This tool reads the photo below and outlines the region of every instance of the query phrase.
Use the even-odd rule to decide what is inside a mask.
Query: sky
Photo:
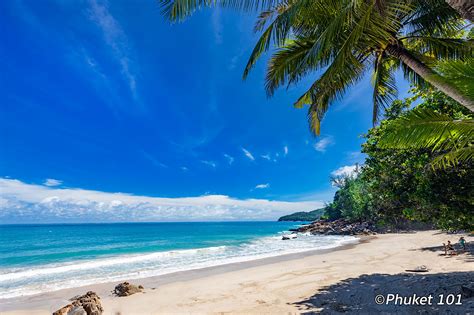
[[[342,101],[336,102],[323,120],[321,136],[315,138],[309,131],[305,109],[294,109],[292,104],[318,75],[313,74],[296,86],[280,90],[270,99],[263,90],[267,55],[257,65],[247,80],[242,81],[242,72],[258,35],[253,33],[254,16],[224,9],[201,10],[184,22],[172,24],[162,17],[156,1],[53,0],[35,1],[8,0],[0,2],[1,39],[0,58],[2,69],[0,76],[0,223],[97,222],[211,220],[271,220],[292,212],[319,208],[332,199],[335,189],[330,182],[330,176],[350,171],[365,158],[360,152],[362,136],[372,125],[370,76],[349,90]]]

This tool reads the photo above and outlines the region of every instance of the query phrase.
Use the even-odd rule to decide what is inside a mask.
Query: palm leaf
[[[382,53],[375,59],[374,66],[374,70],[372,82],[374,87],[373,98],[373,121],[374,125],[377,122],[382,108],[384,109],[388,107],[395,99],[398,93],[395,80],[393,68],[395,68],[396,64],[395,60],[388,57]]]
[[[433,167],[444,167],[461,162],[471,161],[473,159],[474,129],[474,119],[457,120],[428,108],[421,108],[417,107],[403,116],[395,120],[388,123],[387,129],[385,134],[380,140],[378,144],[380,148],[389,149],[418,149],[429,148],[434,152],[440,154],[433,162]]]
[[[465,61],[461,60],[446,60],[438,62],[436,66],[435,65],[435,70],[440,73],[443,78],[448,81],[455,85],[466,95],[472,99],[474,99],[474,58],[467,58]]]
[[[195,11],[205,7],[213,7],[217,5],[223,6],[245,11],[258,10],[264,10],[273,7],[283,0],[159,0],[162,10],[162,14],[172,21],[180,21],[192,15]]]

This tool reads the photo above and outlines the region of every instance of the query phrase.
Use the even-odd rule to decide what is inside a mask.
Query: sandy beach
[[[92,290],[99,294],[106,314],[215,313],[297,313],[312,312],[333,313],[338,312],[365,313],[385,311],[404,313],[420,311],[449,311],[455,314],[466,314],[474,311],[474,298],[462,297],[461,305],[437,305],[440,294],[460,294],[462,285],[471,285],[474,281],[474,259],[472,252],[450,257],[442,256],[441,244],[449,239],[456,243],[461,234],[447,234],[437,231],[424,231],[413,233],[379,235],[362,239],[359,244],[347,246],[333,250],[290,255],[250,262],[190,271],[170,275],[130,281],[145,286],[145,292],[126,297],[116,297],[112,295],[113,283],[64,290],[13,300],[0,300],[1,314],[48,314],[66,304],[71,297]],[[416,294],[420,296],[434,295],[434,305],[377,305],[374,301],[375,295],[398,294],[406,296]],[[424,264],[430,270],[425,273],[413,273],[404,271]],[[473,237],[464,235],[472,248]]]

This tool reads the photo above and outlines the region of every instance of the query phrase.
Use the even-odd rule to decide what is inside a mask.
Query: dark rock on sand
[[[377,228],[373,223],[369,222],[351,222],[344,219],[339,219],[331,221],[327,220],[320,220],[313,222],[310,224],[299,227],[296,231],[302,233],[309,232],[312,234],[337,235],[369,235],[376,234]]]
[[[133,285],[128,282],[124,282],[119,284],[115,287],[113,293],[120,297],[132,295],[132,294],[139,293],[143,291],[144,287],[140,285],[138,286]]]
[[[76,296],[71,299],[72,303],[65,306],[53,313],[53,315],[101,315],[103,312],[103,308],[100,301],[100,297],[94,292],[90,291],[85,294],[81,296]]]

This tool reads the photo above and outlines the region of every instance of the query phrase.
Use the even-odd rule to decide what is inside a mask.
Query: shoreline
[[[219,265],[206,267],[173,272],[161,275],[141,278],[124,278],[120,280],[103,282],[82,286],[61,289],[38,294],[2,299],[0,296],[0,313],[12,311],[16,310],[18,305],[32,307],[42,306],[44,300],[49,301],[59,301],[64,304],[68,304],[68,299],[74,296],[82,294],[88,291],[95,291],[100,297],[107,296],[113,297],[111,292],[118,283],[126,281],[133,283],[139,283],[147,288],[153,287],[186,280],[193,280],[202,278],[266,265],[318,255],[323,255],[334,251],[338,251],[347,249],[369,241],[376,236],[354,236],[355,240],[349,243],[326,249],[319,249],[279,255],[238,262],[226,263]],[[59,308],[62,304],[56,308],[52,307],[51,312]]]
[[[69,298],[90,290],[97,292],[101,299],[105,314],[210,313],[224,312],[235,313],[296,313],[332,307],[352,307],[351,303],[373,312],[377,311],[372,295],[388,289],[407,293],[424,291],[436,293],[439,288],[451,287],[447,284],[474,281],[472,253],[451,257],[439,256],[439,247],[447,238],[453,241],[461,235],[448,235],[435,230],[414,233],[386,234],[361,238],[357,244],[349,244],[334,248],[285,255],[180,272],[130,281],[134,284],[145,286],[145,292],[126,297],[116,297],[110,292],[119,281],[51,292],[37,295],[0,301],[0,311],[4,314],[48,314],[67,304]],[[421,274],[407,274],[404,270],[425,264],[431,271]],[[474,299],[470,298],[460,309],[460,313],[474,309]],[[336,293],[328,301],[324,294]],[[340,290],[343,285],[351,285],[349,290]],[[472,246],[474,237],[465,236]],[[375,283],[369,286],[357,284],[357,280],[362,283]],[[393,308],[387,310],[394,312],[398,310]],[[414,281],[409,286],[406,281]],[[419,287],[425,281],[431,281]],[[327,288],[340,288],[335,290]]]

